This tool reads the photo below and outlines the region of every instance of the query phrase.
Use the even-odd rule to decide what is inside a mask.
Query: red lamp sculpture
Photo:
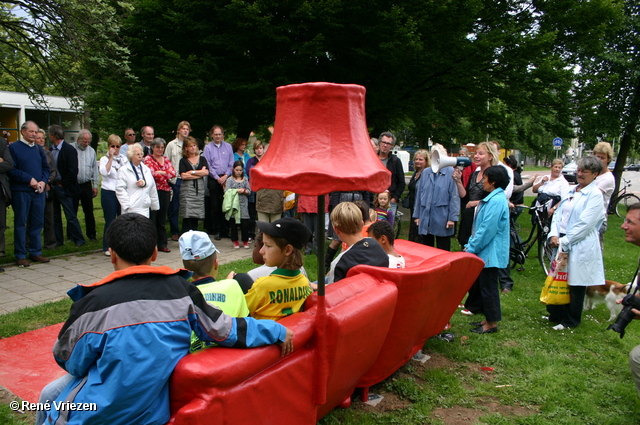
[[[365,88],[361,86],[326,83],[306,83],[277,87],[276,92],[276,117],[273,136],[266,153],[257,165],[251,169],[251,184],[254,191],[265,188],[280,190],[288,190],[304,195],[318,196],[318,211],[325,211],[325,194],[335,191],[367,191],[379,193],[388,189],[391,183],[391,174],[373,151],[367,129],[365,111]],[[324,249],[318,249],[318,285],[317,344],[326,344],[325,338],[326,308],[324,302],[325,287],[324,280]],[[325,404],[327,359],[318,357],[315,370],[316,404]],[[325,241],[324,214],[319,212],[316,237],[320,241]]]
[[[382,192],[390,187],[390,172],[384,167],[372,148],[367,130],[364,104],[365,88],[361,86],[326,83],[307,83],[277,87],[276,117],[273,136],[265,155],[251,171],[251,183],[254,190],[265,188],[288,190],[305,195],[323,195],[332,191],[346,191],[367,190],[373,192]]]
[[[373,150],[367,130],[365,112],[365,88],[358,85],[347,85],[328,83],[307,83],[277,87],[276,117],[273,136],[266,153],[257,165],[251,169],[251,184],[254,191],[264,188],[293,191],[299,194],[318,196],[318,211],[324,211],[324,195],[333,191],[367,191],[378,193],[387,190],[390,185],[391,174],[383,165]],[[324,295],[324,250],[318,250],[318,295]],[[324,240],[324,214],[318,214],[318,240]]]

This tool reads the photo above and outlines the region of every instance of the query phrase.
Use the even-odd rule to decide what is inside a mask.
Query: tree
[[[638,145],[637,135],[640,113],[640,3],[636,0],[605,0],[577,3],[575,8],[569,9],[563,2],[544,1],[544,8],[548,15],[554,17],[544,24],[555,27],[568,61],[576,65],[576,80],[575,95],[580,138],[590,147],[608,135],[612,137],[619,137],[621,141],[614,172],[616,176],[616,193],[619,187],[620,179],[627,156],[634,144]]]
[[[216,0],[135,0],[135,10],[123,23],[124,35],[132,52],[131,69],[138,81],[126,83],[110,76],[101,81],[101,89],[91,99],[92,113],[106,127],[154,125],[159,134],[170,133],[178,120],[189,119],[201,138],[214,122],[222,123],[244,136],[273,122],[276,87],[287,84],[320,81],[361,84],[367,88],[367,115],[372,134],[411,123],[415,137],[425,142],[430,136],[437,140],[464,139],[475,142],[486,139],[487,133],[508,148],[524,144],[534,150],[542,149],[536,134],[546,133],[570,138],[571,134],[573,70],[567,69],[562,50],[557,48],[556,28],[541,28],[541,11],[533,1],[454,0],[446,1],[402,0],[390,3],[382,0],[319,0],[300,2],[289,0]],[[527,126],[520,119],[527,117]]]
[[[114,74],[128,76],[128,50],[119,35],[121,17],[132,10],[129,1],[92,0],[11,0],[0,3],[0,69],[3,81],[39,100],[41,94],[56,94],[65,96],[72,100],[80,100],[96,80]]]

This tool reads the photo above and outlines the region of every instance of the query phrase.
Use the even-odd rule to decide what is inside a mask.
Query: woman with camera
[[[571,300],[569,304],[563,305],[546,305],[549,313],[549,321],[559,323],[552,329],[561,330],[568,328],[574,328],[580,324],[586,287],[605,284],[602,254],[600,249],[598,231],[604,220],[603,197],[595,182],[596,177],[602,172],[602,164],[597,158],[590,156],[579,159],[577,163],[577,184],[557,206],[557,214],[554,214],[549,235],[549,241],[552,247],[560,247],[562,255],[568,255],[567,274]]]

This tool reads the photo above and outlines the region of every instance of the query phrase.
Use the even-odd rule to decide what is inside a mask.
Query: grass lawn
[[[550,323],[540,318],[547,312],[538,299],[544,276],[536,258],[528,258],[523,272],[511,271],[515,284],[513,293],[501,295],[503,317],[498,334],[480,335],[471,333],[467,322],[482,319],[478,316],[471,318],[455,313],[451,320],[455,340],[451,342],[435,339],[427,341],[424,351],[432,357],[424,364],[411,361],[390,378],[372,388],[372,392],[384,395],[384,400],[375,408],[356,401],[347,409],[336,409],[319,422],[324,425],[345,424],[549,424],[640,424],[640,401],[629,372],[628,353],[635,345],[640,344],[640,322],[631,322],[623,340],[614,331],[607,331],[609,312],[603,304],[591,311],[583,312],[583,323],[575,330],[553,331]],[[607,279],[626,283],[631,279],[636,267],[640,249],[624,242],[620,218],[611,215],[605,241],[605,265]],[[7,336],[66,319],[69,302],[62,301],[0,316],[0,335]],[[232,270],[241,271],[251,268],[250,259],[222,266],[221,276]],[[6,405],[0,405],[0,423],[23,423],[12,414]],[[315,278],[315,256],[306,256],[305,265],[311,278]],[[530,227],[530,216],[523,212],[519,220],[525,232]],[[438,300],[424,300],[426,308]],[[405,235],[409,225],[403,224]]]

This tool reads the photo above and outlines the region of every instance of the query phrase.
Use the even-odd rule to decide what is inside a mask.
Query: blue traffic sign
[[[562,146],[563,142],[564,141],[560,138],[554,138],[553,141],[553,146]]]

